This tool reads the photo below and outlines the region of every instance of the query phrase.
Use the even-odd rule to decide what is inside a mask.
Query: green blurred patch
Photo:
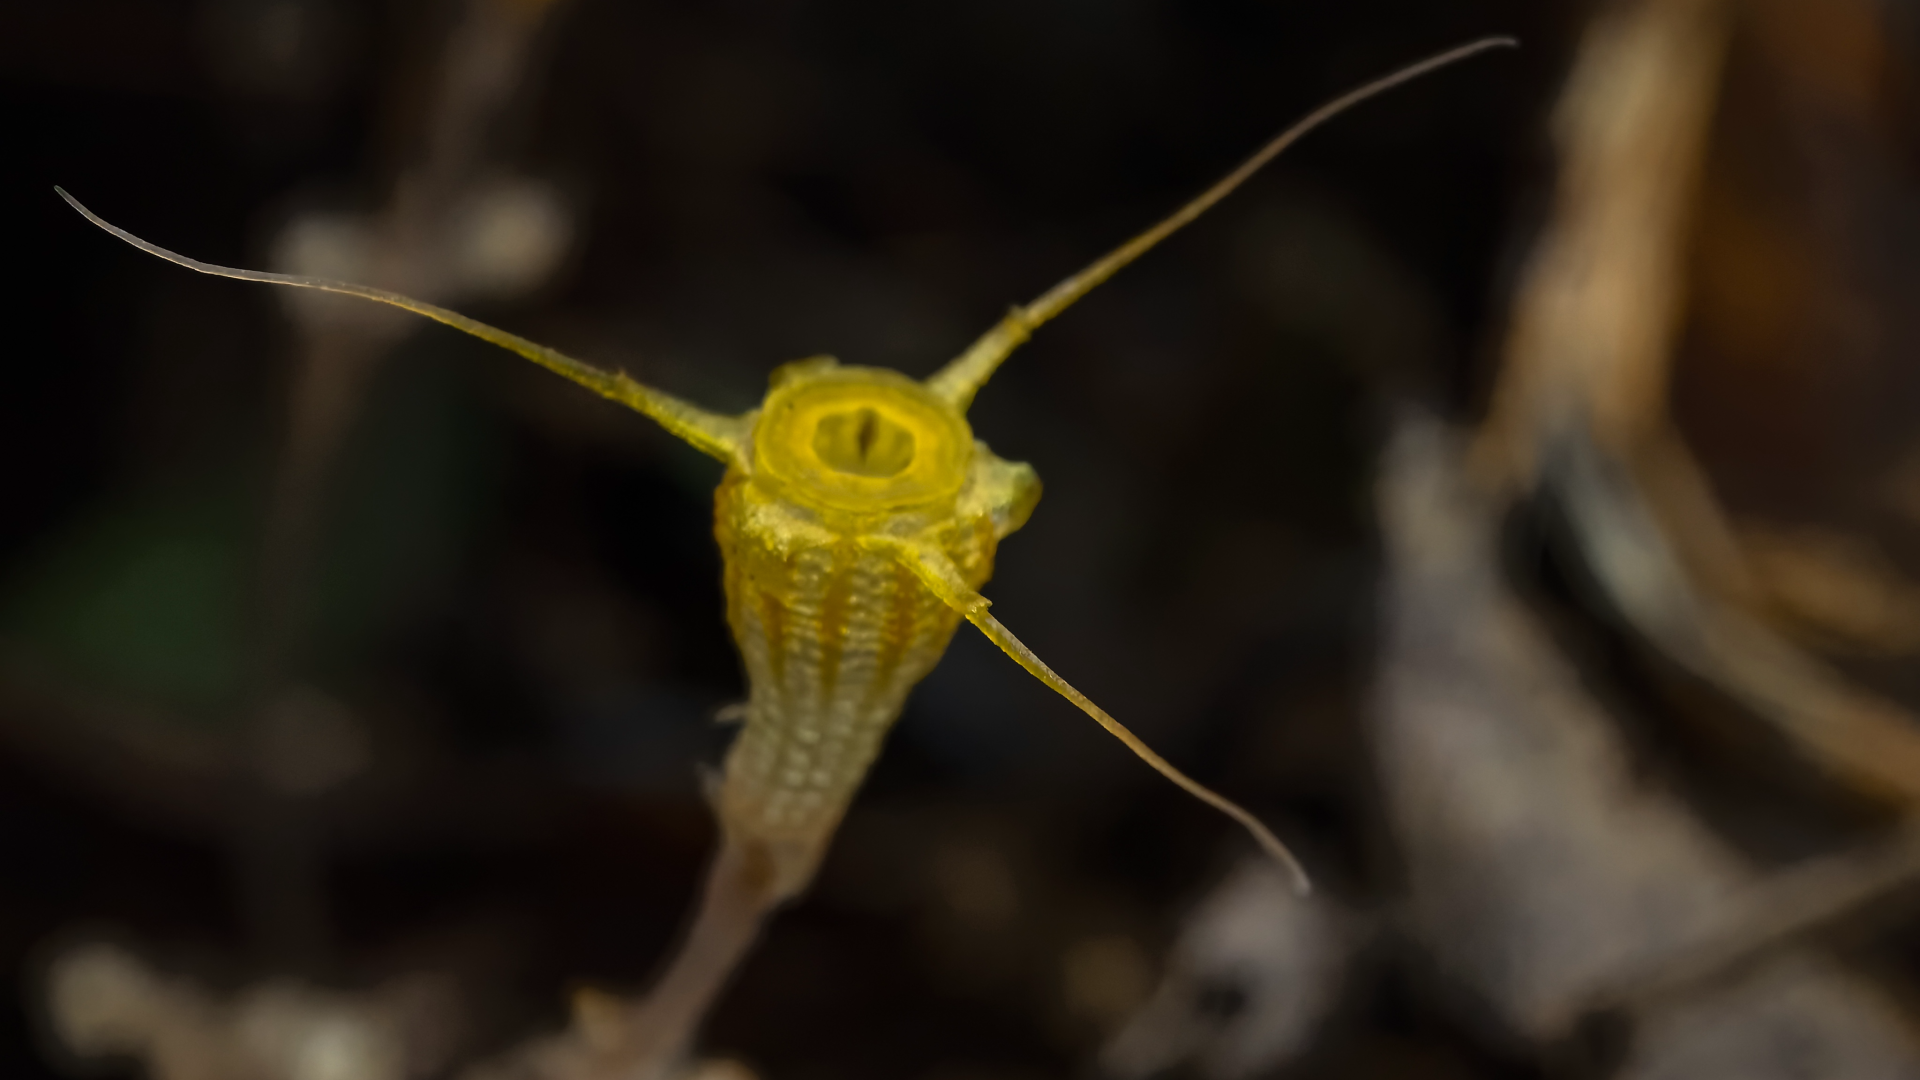
[[[130,693],[211,717],[238,692],[241,674],[247,540],[253,512],[241,484],[206,484],[112,501],[66,526],[13,574],[0,598],[0,627],[35,656],[59,669],[46,674],[81,679],[88,688]]]
[[[248,622],[265,488],[249,471],[262,468],[271,455],[249,446],[196,473],[149,490],[116,494],[66,525],[8,573],[0,589],[0,633],[46,676],[175,710],[201,724],[223,727],[238,704],[251,657]],[[400,632],[448,604],[474,536],[490,519],[499,457],[493,429],[456,368],[463,359],[416,346],[384,365],[334,467],[324,496],[314,565],[295,617],[299,623],[293,668],[300,677],[350,678]]]

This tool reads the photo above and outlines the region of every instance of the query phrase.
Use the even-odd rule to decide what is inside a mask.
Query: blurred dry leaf
[[[1408,925],[1450,977],[1488,1003],[1501,1022],[1534,1042],[1563,1038],[1612,985],[1723,935],[1738,935],[1756,875],[1672,795],[1635,774],[1618,726],[1540,624],[1503,586],[1497,560],[1497,501],[1471,485],[1455,437],[1428,420],[1405,422],[1384,464],[1380,498],[1389,562],[1374,729],[1391,818],[1408,867]],[[1910,1025],[1891,1001],[1865,983],[1805,954],[1788,952],[1645,1015],[1621,1075],[1631,1077],[1900,1077],[1920,1068]]]
[[[1879,799],[1920,803],[1920,721],[1894,700],[1860,687],[1776,633],[1760,615],[1772,597],[1753,572],[1704,470],[1669,420],[1667,396],[1676,332],[1686,311],[1688,250],[1728,38],[1760,8],[1705,0],[1618,0],[1604,7],[1586,33],[1557,116],[1562,165],[1553,217],[1537,242],[1516,295],[1503,372],[1473,452],[1477,476],[1526,489],[1543,476],[1572,528],[1579,557],[1608,614],[1623,620],[1660,659],[1704,680],[1841,783]],[[1707,327],[1741,325],[1734,337],[1748,334],[1745,308],[1758,303],[1761,326],[1812,296],[1792,232],[1776,233],[1778,215],[1747,211],[1710,182],[1700,223],[1710,256],[1718,235],[1752,258],[1713,257],[1731,272],[1700,287]],[[1905,635],[1903,618],[1855,613],[1847,618],[1874,623],[1873,634]],[[1834,618],[1845,597],[1802,595],[1800,606]],[[1754,340],[1770,349],[1805,343],[1801,336],[1777,328]],[[1842,26],[1833,40],[1850,43],[1858,34]]]
[[[1670,336],[1683,311],[1681,237],[1685,233],[1717,91],[1730,14],[1721,0],[1619,0],[1602,6],[1587,29],[1554,118],[1560,172],[1552,220],[1532,252],[1516,295],[1499,385],[1475,451],[1477,469],[1504,481],[1530,485],[1539,465],[1544,429],[1567,422],[1590,426],[1608,450],[1622,454],[1664,421]]]
[[[1739,539],[1766,600],[1788,625],[1801,631],[1815,647],[1903,656],[1920,650],[1920,584],[1908,579],[1886,555],[1860,536],[1811,527],[1788,529],[1748,524],[1739,529]]]
[[[1167,961],[1168,971],[1151,996],[1102,1050],[1101,1066],[1121,1080],[1142,1080],[1190,1063],[1207,1080],[1237,1080],[1267,1073],[1301,1052],[1337,999],[1346,967],[1361,938],[1357,921],[1325,897],[1299,898],[1285,875],[1263,858],[1247,858],[1188,915]]]

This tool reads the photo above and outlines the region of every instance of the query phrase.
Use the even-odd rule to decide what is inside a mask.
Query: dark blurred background
[[[356,1001],[426,972],[437,1042],[413,1074],[442,1076],[562,1023],[574,988],[641,988],[681,926],[713,834],[698,782],[726,745],[713,714],[743,694],[722,614],[709,499],[720,468],[636,417],[486,345],[420,321],[389,321],[166,265],[95,230],[53,195],[56,182],[118,226],[191,256],[231,265],[322,270],[415,292],[717,409],[750,408],[776,364],[816,353],[927,375],[1001,315],[1161,216],[1319,101],[1400,64],[1492,32],[1523,40],[1370,102],[1310,137],[1228,201],[1038,334],[981,394],[970,418],[998,454],[1033,463],[1048,486],[1031,524],[1004,543],[990,593],[998,614],[1048,661],[1182,767],[1272,822],[1343,910],[1387,923],[1408,878],[1366,719],[1380,657],[1378,455],[1408,407],[1469,424],[1493,394],[1514,284],[1555,203],[1550,117],[1581,36],[1604,5],[1520,2],[715,3],[299,0],[12,1],[0,15],[0,194],[11,262],[0,469],[0,971],[0,1075],[61,1076],[82,1065],[46,989],[62,955],[100,941],[212,1001],[277,978]],[[781,915],[712,1018],[705,1043],[764,1077],[1016,1078],[1083,1074],[1151,993],[1185,917],[1249,846],[966,628],[908,706],[811,895]],[[1776,522],[1741,534],[1767,593],[1754,608],[1901,709],[1920,704],[1920,289],[1912,12],[1846,0],[1788,30],[1736,25],[1686,266],[1698,279],[1671,376],[1676,422],[1733,515]],[[1725,749],[1746,735],[1669,736],[1664,716],[1688,705],[1584,586],[1558,510],[1523,500],[1500,524],[1501,565],[1607,701],[1629,701],[1632,758],[1762,866],[1875,837],[1908,803]],[[1243,1075],[1514,1077],[1554,1074],[1562,1051],[1514,1033],[1388,930],[1299,1053]],[[1805,42],[1814,79],[1879,72],[1855,97],[1784,94],[1779,39]],[[1919,934],[1900,916],[1869,945],[1889,986],[1910,986]],[[1228,1019],[1245,1006],[1226,985],[1196,1006]],[[495,58],[461,79],[449,52],[461,43]],[[144,1076],[135,1050],[86,1067]]]

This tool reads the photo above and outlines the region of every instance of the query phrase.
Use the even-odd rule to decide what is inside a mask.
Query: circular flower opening
[[[825,415],[816,426],[812,444],[813,451],[823,464],[838,472],[867,477],[884,478],[898,475],[914,462],[916,442],[911,431],[869,406]]]
[[[820,510],[868,514],[928,507],[957,496],[969,477],[974,442],[963,415],[915,381],[887,369],[840,366],[823,357],[786,365],[777,375],[754,428],[752,470],[755,482],[777,495]]]

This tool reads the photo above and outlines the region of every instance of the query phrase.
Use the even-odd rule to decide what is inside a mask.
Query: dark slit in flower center
[[[895,476],[913,463],[916,449],[913,433],[869,406],[825,416],[819,422],[814,433],[813,450],[820,461],[835,471],[874,478]]]

